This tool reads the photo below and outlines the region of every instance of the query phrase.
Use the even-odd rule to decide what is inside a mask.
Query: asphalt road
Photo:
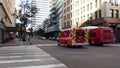
[[[61,46],[60,47],[54,44],[55,45],[50,44],[45,46],[45,44],[41,46],[39,46],[39,47],[49,54],[54,57],[58,60],[63,63],[67,66],[69,67],[67,68],[120,68],[120,47],[119,45],[117,46],[113,44],[113,45],[96,46],[86,46],[82,48],[76,47],[78,48],[72,47],[68,47],[68,48]]]
[[[70,68],[120,68],[120,46],[118,43],[117,45],[113,44],[106,45],[100,46],[84,46],[83,48],[77,47],[69,47],[57,46],[57,42],[52,40],[47,40],[31,39],[33,44],[30,45],[29,46],[27,42],[19,46],[11,46],[1,47],[0,50],[0,68],[46,68],[44,67],[49,68],[67,68],[67,67]],[[19,42],[18,40],[17,42]]]

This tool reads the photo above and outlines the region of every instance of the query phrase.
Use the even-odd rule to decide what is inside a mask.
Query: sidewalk
[[[19,40],[19,38],[14,38],[14,39],[6,43],[2,44],[0,44],[0,46],[14,46],[23,44],[22,41]]]

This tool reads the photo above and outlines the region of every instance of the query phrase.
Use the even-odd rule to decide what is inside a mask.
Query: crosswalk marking
[[[118,46],[119,48],[120,45],[118,44],[105,44],[103,45],[112,46]]]
[[[0,64],[5,63],[11,63],[24,62],[29,62],[40,61],[44,61],[55,60],[54,58],[49,58],[47,59],[32,59],[20,60],[12,60],[4,61],[0,61]]]
[[[36,44],[36,46],[57,46],[57,44]]]
[[[11,67],[14,68],[52,68],[61,67],[61,68],[66,66],[63,64],[48,64],[50,65],[45,65],[35,66],[31,66],[19,67]]]
[[[6,47],[0,48],[0,67],[3,68],[58,68],[56,67],[61,68],[67,68],[67,66],[62,63],[55,58],[53,57],[49,54],[44,51],[36,46],[32,45],[34,46],[16,46]]]
[[[38,57],[45,56],[43,57],[48,56],[50,55],[47,54],[44,54],[40,55],[30,55],[18,56],[0,56],[0,59],[7,58],[18,58],[31,57]]]

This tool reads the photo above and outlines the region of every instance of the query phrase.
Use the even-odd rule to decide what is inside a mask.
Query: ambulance
[[[115,40],[112,28],[107,27],[103,27],[91,26],[88,26],[84,27],[76,28],[66,29],[59,32],[59,37],[57,41],[58,41],[58,46],[63,46],[61,45],[70,46],[81,46],[81,47],[85,45],[101,45],[110,43],[114,43]]]
[[[90,44],[88,42],[88,32],[87,31],[80,28],[72,28],[70,29],[66,29],[59,32],[59,37],[57,41],[58,41],[58,46],[63,46],[61,45],[66,46],[78,46],[82,47],[82,46]]]

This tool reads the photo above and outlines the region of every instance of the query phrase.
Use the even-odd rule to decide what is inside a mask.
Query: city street
[[[18,42],[21,43],[20,45],[16,46],[12,46],[12,44],[4,47],[4,46],[0,48],[0,68],[68,68],[66,67],[71,68],[108,68],[106,67],[113,68],[118,68],[120,67],[119,62],[120,64],[120,57],[119,59],[120,53],[119,54],[120,46],[119,44],[112,44],[101,46],[84,46],[83,48],[77,47],[71,47],[57,46],[56,41],[50,40],[46,40],[32,39],[32,44],[31,46],[28,42],[16,41],[18,44]]]
[[[67,66],[69,67],[67,68],[120,68],[120,64],[119,66],[120,60],[120,52],[119,54],[120,49],[120,45],[105,45],[103,46],[88,46],[81,48],[67,47],[69,48],[64,47],[52,46],[43,46],[45,47],[41,46],[40,48],[44,50],[46,52],[50,54],[57,59],[63,63]]]
[[[48,54],[41,49],[34,45],[30,45],[26,42],[24,42],[23,45],[16,46],[14,45],[15,46],[10,45],[4,46],[0,48],[0,68],[67,68],[65,65],[53,57],[49,54]]]

